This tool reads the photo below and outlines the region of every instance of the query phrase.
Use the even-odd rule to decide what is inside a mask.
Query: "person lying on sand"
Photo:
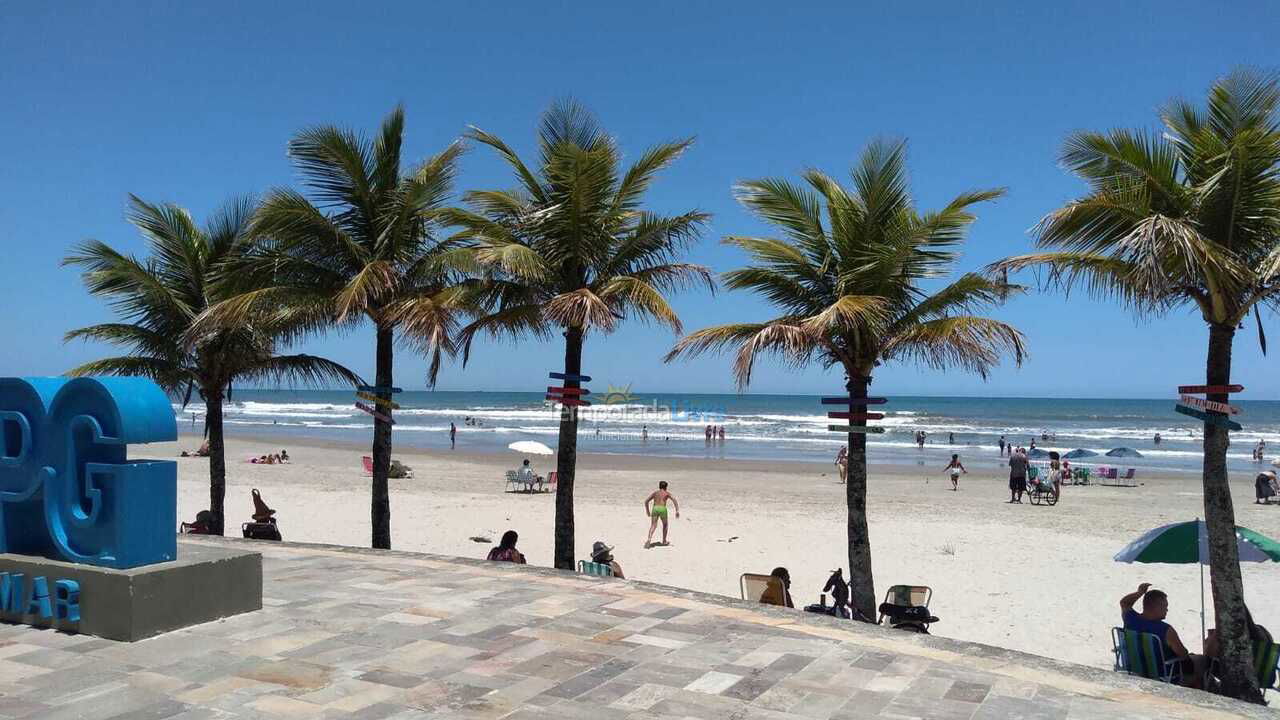
[[[667,491],[668,483],[664,481],[659,481],[659,489],[645,499],[645,513],[651,520],[648,536],[645,545],[646,549],[653,546],[652,537],[659,521],[662,523],[662,540],[661,545],[668,545],[668,533],[669,527],[667,501],[670,501],[675,511],[675,515],[678,519],[680,515],[678,501]],[[652,509],[649,507],[652,502]]]

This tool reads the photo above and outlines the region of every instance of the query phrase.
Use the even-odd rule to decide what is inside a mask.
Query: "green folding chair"
[[[1277,672],[1277,665],[1280,660],[1280,645],[1273,642],[1269,643],[1255,642],[1254,647],[1254,666],[1257,672],[1258,687],[1265,693],[1268,689],[1276,690]]]
[[[1150,679],[1176,684],[1180,677],[1180,664],[1178,659],[1166,660],[1163,655],[1163,646],[1160,639],[1155,635],[1115,626],[1112,630],[1113,652],[1115,659],[1114,670]]]
[[[578,572],[585,575],[603,577],[613,577],[612,565],[586,561],[579,561],[578,566]]]

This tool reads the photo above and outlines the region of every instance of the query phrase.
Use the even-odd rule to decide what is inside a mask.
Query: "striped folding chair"
[[[1280,660],[1280,645],[1273,642],[1268,643],[1256,642],[1254,646],[1254,666],[1257,672],[1258,687],[1265,693],[1267,689],[1275,690],[1280,689],[1276,687],[1277,673],[1277,665]]]
[[[1178,659],[1166,660],[1163,655],[1163,647],[1159,638],[1154,635],[1120,627],[1112,628],[1113,650],[1115,657],[1115,670],[1150,679],[1171,683],[1176,683],[1180,676]]]
[[[578,573],[591,576],[604,577],[613,577],[612,567],[607,564],[599,563],[588,561],[579,561],[578,566]]]

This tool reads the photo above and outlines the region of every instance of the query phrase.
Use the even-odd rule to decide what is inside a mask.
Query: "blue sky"
[[[182,204],[200,219],[230,196],[296,182],[284,145],[295,131],[312,124],[340,124],[371,132],[397,102],[407,109],[406,162],[437,152],[472,123],[500,135],[522,152],[531,151],[537,115],[556,97],[573,96],[594,110],[631,158],[653,142],[696,135],[695,147],[662,177],[648,196],[652,209],[671,213],[699,207],[715,219],[690,258],[723,272],[745,262],[739,251],[719,245],[722,235],[764,232],[731,198],[734,181],[820,168],[843,178],[860,149],[875,137],[907,137],[914,193],[920,208],[932,208],[967,188],[1008,187],[1008,197],[981,208],[959,268],[966,271],[1030,247],[1029,227],[1082,189],[1054,160],[1062,139],[1070,130],[1154,125],[1156,108],[1174,96],[1200,97],[1215,77],[1241,64],[1273,68],[1280,7],[1268,2],[986,3],[916,3],[887,12],[846,3],[387,3],[66,3],[0,4],[0,309],[0,375],[54,374],[107,352],[102,346],[61,343],[64,331],[112,317],[58,261],[73,243],[91,237],[137,253],[143,245],[122,216],[127,194]],[[1201,381],[1207,331],[1190,311],[1139,324],[1117,307],[1077,297],[1031,294],[996,311],[1028,334],[1032,356],[1020,370],[1007,363],[990,379],[893,365],[879,370],[875,388],[883,393],[1172,398],[1174,385]],[[674,339],[668,330],[631,324],[611,337],[589,339],[583,365],[598,383],[629,384],[637,391],[732,392],[728,358],[714,356],[667,366],[659,361]],[[439,389],[537,389],[564,358],[559,346],[528,343],[479,346],[466,369],[453,364],[442,371]],[[765,317],[769,307],[749,295],[682,294],[674,302],[689,329]],[[1280,397],[1277,357],[1262,358],[1251,327],[1237,338],[1234,377],[1254,400]],[[758,368],[751,392],[820,393],[841,388],[839,371],[814,367],[800,373],[767,363]],[[317,338],[301,346],[371,375],[374,342],[368,331]],[[462,159],[459,189],[510,187],[509,174],[489,152],[476,148]],[[420,388],[426,364],[404,351],[397,358],[397,384]],[[1280,321],[1264,316],[1278,339]]]

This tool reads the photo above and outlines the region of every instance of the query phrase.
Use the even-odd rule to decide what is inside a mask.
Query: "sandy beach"
[[[1117,550],[1152,526],[1203,516],[1198,478],[1179,475],[1140,477],[1139,488],[1066,487],[1057,507],[1008,504],[1007,479],[986,469],[962,476],[959,492],[931,465],[871,466],[868,507],[877,593],[896,583],[929,585],[934,589],[935,634],[1010,648],[1096,666],[1110,666],[1109,629],[1118,623],[1117,599],[1144,580],[1170,592],[1170,621],[1192,646],[1199,631],[1199,576],[1197,566],[1127,565],[1111,561]],[[829,571],[846,565],[844,488],[830,465],[581,454],[576,489],[577,557],[585,559],[594,540],[609,542],[628,577],[737,597],[739,574],[789,567],[796,605],[814,603]],[[470,540],[473,535],[496,539],[509,527],[521,533],[519,546],[533,565],[551,564],[554,496],[504,493],[503,471],[517,466],[519,456],[458,452],[395,452],[395,457],[416,469],[414,480],[391,480],[392,540],[395,549],[482,558],[491,546]],[[369,445],[289,445],[292,464],[267,466],[245,463],[244,458],[280,449],[239,435],[228,439],[228,533],[251,515],[250,489],[257,487],[277,513],[285,540],[367,546],[369,539],[369,480],[359,464]],[[641,502],[665,478],[681,504],[682,518],[673,521],[671,547],[643,548],[648,525]],[[1280,610],[1267,600],[1280,592],[1277,567],[1244,564],[1245,597],[1260,624],[1280,629]],[[1280,536],[1280,507],[1254,505],[1251,475],[1232,476],[1238,523],[1274,537]],[[179,517],[189,520],[208,503],[207,459],[179,458]],[[200,444],[196,436],[183,436],[178,443],[138,447],[138,456],[171,458]],[[532,458],[539,474],[554,468],[554,457]]]

